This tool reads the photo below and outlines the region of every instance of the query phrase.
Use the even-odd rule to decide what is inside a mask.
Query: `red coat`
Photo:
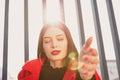
[[[40,71],[44,62],[44,59],[37,59],[30,61],[26,62],[24,66],[23,66],[21,71],[19,72],[18,76],[18,80],[38,80],[39,79]],[[63,80],[75,80],[76,77],[76,73],[75,72],[68,69],[67,70],[65,73]],[[98,74],[97,73],[96,71],[95,74],[96,80],[101,80]]]

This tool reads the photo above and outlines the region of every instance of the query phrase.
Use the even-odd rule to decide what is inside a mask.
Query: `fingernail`
[[[91,48],[90,47],[89,52],[92,52],[94,50]]]
[[[82,68],[85,68],[85,65],[83,63]]]
[[[84,57],[84,60],[87,61],[88,61],[88,57]]]

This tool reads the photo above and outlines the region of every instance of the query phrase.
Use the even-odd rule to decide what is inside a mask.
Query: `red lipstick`
[[[50,53],[52,53],[52,55],[58,55],[60,52],[60,50],[54,50]]]

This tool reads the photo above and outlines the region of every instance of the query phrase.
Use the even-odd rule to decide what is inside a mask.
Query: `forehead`
[[[46,31],[44,35],[44,37],[49,36],[59,35],[62,34],[60,35],[65,35],[64,31],[63,31],[60,29],[56,27],[49,27]]]

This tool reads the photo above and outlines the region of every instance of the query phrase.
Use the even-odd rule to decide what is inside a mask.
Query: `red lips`
[[[60,50],[54,50],[50,53],[52,53],[52,55],[58,55],[60,52]]]

